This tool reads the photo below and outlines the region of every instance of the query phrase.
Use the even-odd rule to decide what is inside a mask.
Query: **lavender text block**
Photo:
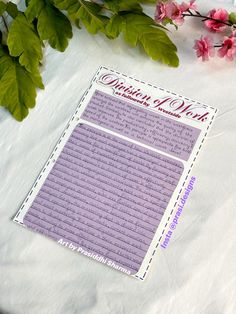
[[[75,128],[52,169],[26,214],[24,218],[24,224],[28,227],[52,238],[57,241],[61,239],[75,246],[77,251],[85,254],[123,272],[133,274],[138,271],[170,199],[177,185],[183,170],[182,163],[129,142],[85,124],[79,124]]]

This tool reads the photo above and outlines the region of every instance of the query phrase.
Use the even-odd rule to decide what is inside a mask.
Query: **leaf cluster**
[[[94,34],[100,32],[110,39],[114,39],[121,35],[126,43],[132,47],[140,46],[146,54],[153,59],[171,66],[178,66],[178,58],[176,52],[176,47],[169,38],[164,27],[156,24],[154,20],[143,12],[143,8],[140,2],[153,3],[155,0],[103,0],[26,0],[26,8],[24,12],[20,11],[16,5],[11,2],[6,3],[0,0],[0,18],[3,22],[0,31],[0,105],[5,107],[19,121],[23,120],[28,114],[29,109],[35,107],[36,91],[37,88],[44,88],[39,70],[43,57],[43,53],[44,41],[47,41],[51,47],[62,52],[67,48],[70,38],[72,38],[72,22],[79,28],[84,27],[89,33]],[[10,22],[7,16],[10,15]]]

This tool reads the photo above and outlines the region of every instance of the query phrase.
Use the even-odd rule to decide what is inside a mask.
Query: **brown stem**
[[[202,15],[198,12],[195,12],[198,14],[193,14],[192,12],[189,14],[183,14],[183,17],[188,16],[193,17],[197,17],[203,19],[202,21],[211,20],[216,22],[219,23],[235,28],[236,28],[236,25],[233,24],[229,22],[226,22],[216,19],[206,16]]]

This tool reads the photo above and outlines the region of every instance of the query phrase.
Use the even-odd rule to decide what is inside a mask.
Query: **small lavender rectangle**
[[[101,261],[124,272],[132,274],[136,273],[139,269],[170,199],[178,183],[183,170],[182,163],[129,142],[85,124],[79,124],[74,130],[24,218],[24,224],[28,227],[58,241],[62,239],[78,248],[78,252],[87,252],[91,256],[100,256]]]
[[[109,95],[103,92],[96,90],[81,117],[82,118],[114,131],[145,144],[147,144],[162,151],[184,160],[188,160],[198,137],[200,133],[200,130],[159,114],[132,104],[128,102]]]

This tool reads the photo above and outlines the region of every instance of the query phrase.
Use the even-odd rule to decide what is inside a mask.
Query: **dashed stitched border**
[[[137,79],[119,72],[108,68],[104,66],[101,66],[93,78],[89,87],[82,97],[78,106],[74,114],[69,122],[60,138],[47,162],[36,180],[27,197],[23,203],[14,219],[18,224],[25,225],[17,219],[20,214],[26,205],[31,195],[38,184],[43,174],[46,170],[50,162],[53,158],[63,138],[66,134],[71,124],[76,117],[80,107],[83,103],[85,98],[92,87],[102,69],[104,69],[123,76],[127,78],[131,79],[139,83],[141,83],[168,93],[195,103],[203,105],[203,103],[196,101],[178,94],[165,89]],[[179,192],[174,205],[172,209],[165,225],[163,229],[160,237],[158,240],[152,253],[152,256],[149,261],[145,271],[142,277],[136,275],[132,275],[141,280],[144,280],[151,263],[159,245],[167,226],[177,204],[179,198],[182,192],[184,186],[188,178],[194,164],[205,139],[209,131],[211,125],[213,121],[218,110],[215,108],[207,105],[205,106],[215,110],[214,114],[209,124],[202,140],[196,153],[192,163],[182,185]]]

